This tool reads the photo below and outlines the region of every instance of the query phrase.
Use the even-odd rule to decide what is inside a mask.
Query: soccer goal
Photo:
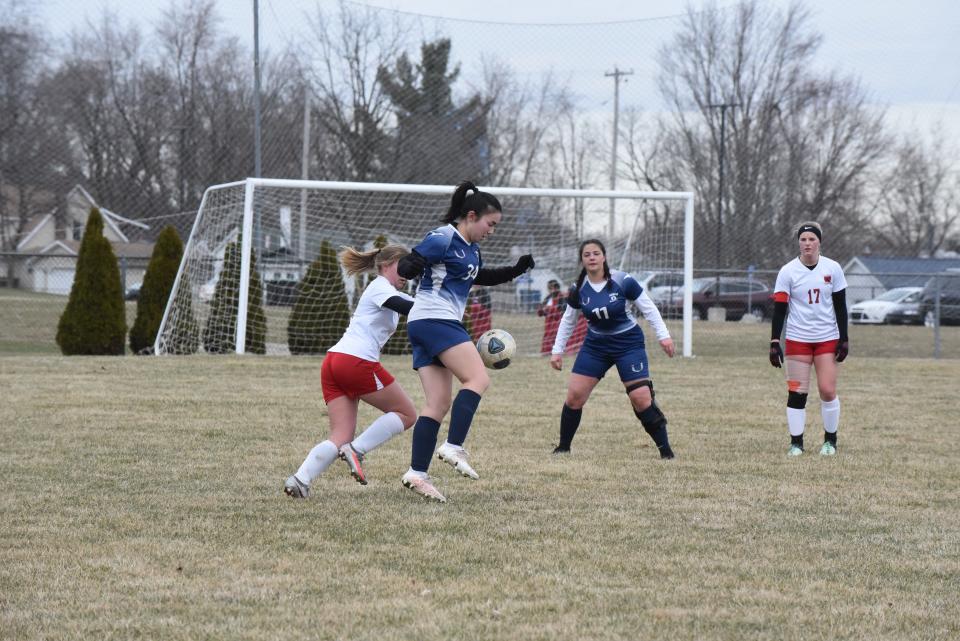
[[[338,340],[367,279],[346,276],[334,261],[341,245],[367,249],[390,242],[414,247],[444,216],[455,186],[332,182],[251,178],[206,189],[154,345],[155,354],[221,353],[320,354]],[[555,280],[565,293],[580,271],[577,252],[579,241],[594,237],[605,243],[611,267],[632,273],[657,300],[658,288],[666,287],[673,301],[683,291],[682,318],[666,318],[682,355],[692,356],[693,193],[689,192],[660,192],[481,187],[501,200],[504,216],[495,233],[481,245],[485,266],[512,265],[521,254],[533,253],[537,267],[510,284],[476,289],[468,304],[465,325],[477,336],[490,327],[508,330],[516,339],[519,355],[541,355],[550,338],[553,311],[542,304]],[[403,323],[385,353],[409,353]]]

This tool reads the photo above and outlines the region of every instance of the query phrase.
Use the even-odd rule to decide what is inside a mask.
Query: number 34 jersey
[[[575,309],[580,309],[588,323],[589,330],[597,334],[610,335],[621,333],[637,326],[637,321],[628,304],[628,300],[637,300],[643,291],[642,286],[629,274],[616,270],[611,270],[611,277],[599,291],[585,278],[579,290],[572,288],[567,304]]]
[[[424,319],[441,319],[462,321],[470,289],[482,265],[482,261],[478,244],[468,242],[453,225],[447,225],[430,231],[422,242],[413,249],[426,259],[427,264],[421,276],[414,304],[408,317],[409,321]]]
[[[777,277],[774,293],[774,299],[779,302],[787,301],[790,305],[786,324],[785,337],[791,340],[809,343],[823,342],[840,338],[831,294],[844,290],[848,286],[841,266],[834,260],[821,256],[816,266],[811,269],[796,258],[782,267]]]

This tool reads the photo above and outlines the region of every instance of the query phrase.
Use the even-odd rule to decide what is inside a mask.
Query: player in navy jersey
[[[413,366],[418,372],[425,393],[425,404],[414,427],[410,469],[403,475],[402,484],[429,499],[445,502],[445,498],[429,481],[427,473],[437,440],[440,424],[449,409],[451,415],[446,442],[437,449],[437,456],[463,475],[476,480],[479,476],[469,463],[463,445],[482,395],[489,385],[490,380],[479,354],[462,323],[469,292],[473,285],[491,286],[508,282],[534,266],[532,255],[522,256],[513,267],[484,268],[478,243],[493,234],[502,217],[502,206],[493,195],[480,191],[471,182],[463,182],[455,190],[442,226],[431,231],[398,265],[399,274],[407,278],[419,278],[419,285],[413,307],[408,317],[408,334],[413,350]],[[461,388],[451,405],[453,376],[461,382]]]
[[[388,245],[384,248],[361,252],[347,246],[340,254],[340,261],[349,275],[376,270],[377,275],[365,289],[358,302],[348,327],[339,341],[328,350],[321,367],[321,385],[330,425],[329,437],[312,448],[297,471],[286,480],[283,491],[292,498],[308,499],[312,481],[327,469],[338,456],[348,464],[351,473],[358,482],[365,485],[367,481],[361,465],[364,455],[410,427],[417,416],[413,402],[400,385],[379,361],[381,349],[395,331],[401,314],[408,314],[413,305],[413,298],[400,291],[406,282],[397,272],[398,261],[409,252],[404,246]],[[360,399],[384,412],[358,437],[354,439]]]
[[[654,441],[662,459],[674,459],[674,454],[668,440],[667,419],[655,402],[643,333],[627,302],[634,302],[653,328],[664,352],[672,358],[675,352],[674,344],[658,310],[641,286],[631,275],[621,271],[611,271],[607,263],[605,247],[599,240],[590,239],[580,243],[579,254],[583,268],[567,299],[567,309],[561,321],[549,363],[556,370],[562,369],[562,359],[566,344],[573,331],[579,314],[583,314],[588,324],[587,335],[576,358],[568,384],[566,399],[561,413],[560,441],[554,450],[555,454],[569,452],[573,438],[579,426],[583,408],[595,386],[611,366],[616,366],[635,414]]]

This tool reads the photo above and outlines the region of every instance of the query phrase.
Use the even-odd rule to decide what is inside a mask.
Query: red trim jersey
[[[797,258],[783,266],[778,274],[774,291],[774,297],[777,302],[789,301],[789,311],[786,321],[785,337],[790,340],[811,343],[828,341],[840,338],[832,297],[832,293],[844,290],[847,285],[841,266],[834,260],[821,256],[816,266],[811,269],[806,266]]]

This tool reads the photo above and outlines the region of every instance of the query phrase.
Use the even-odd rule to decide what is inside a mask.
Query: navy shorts
[[[616,365],[621,381],[626,382],[634,380],[649,378],[649,367],[642,330],[638,327],[619,334],[602,335],[589,331],[579,351],[571,372],[601,380],[611,366]]]
[[[472,344],[472,340],[463,325],[457,321],[441,319],[421,319],[408,322],[407,331],[413,354],[413,369],[431,365],[444,366],[437,356],[449,348],[465,342]]]

